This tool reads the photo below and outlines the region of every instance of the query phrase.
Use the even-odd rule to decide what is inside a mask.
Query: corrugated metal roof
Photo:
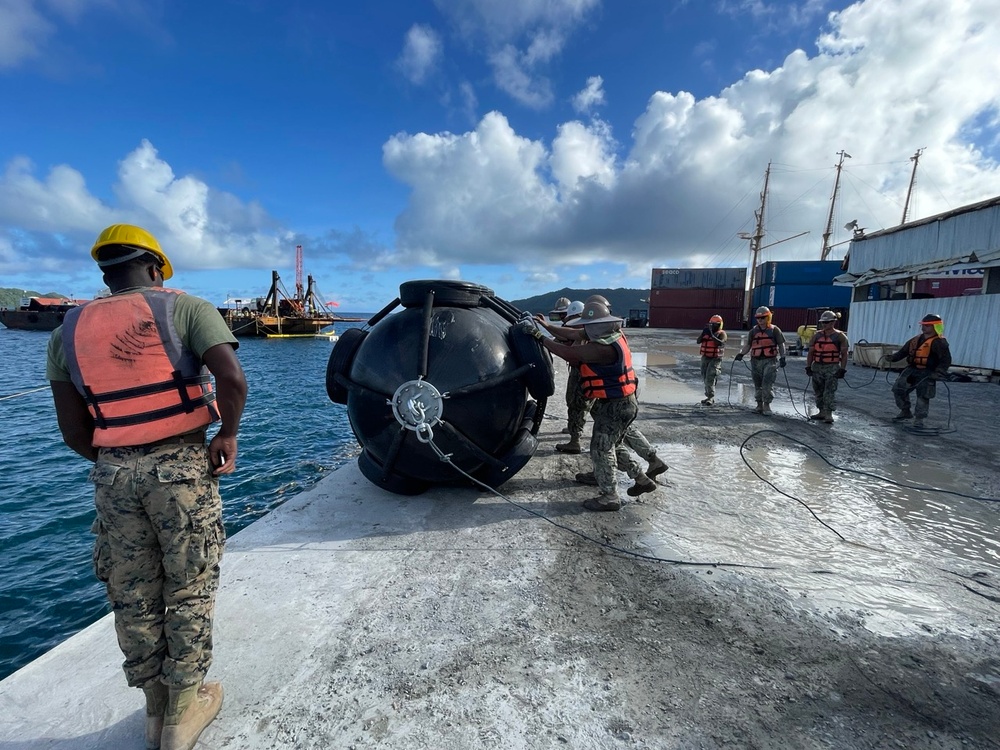
[[[913,269],[939,270],[961,263],[974,263],[981,267],[1000,265],[1000,196],[994,198],[893,228],[876,232],[851,242],[849,253],[849,272],[859,278],[866,274],[883,274],[890,270],[905,276]]]

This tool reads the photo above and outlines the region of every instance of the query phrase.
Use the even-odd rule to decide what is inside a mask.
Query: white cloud
[[[30,0],[0,0],[0,69],[15,67],[25,61],[39,56],[43,45],[55,33],[55,26],[43,16],[36,4]]]
[[[699,99],[686,92],[655,92],[636,121],[626,151],[619,153],[606,124],[563,123],[550,145],[519,136],[501,113],[487,114],[472,133],[397,135],[384,144],[383,163],[412,190],[409,205],[396,222],[400,255],[418,253],[424,262],[501,263],[517,253],[542,254],[552,263],[580,264],[598,258],[640,264],[680,262],[701,252],[706,262],[745,262],[746,243],[735,237],[750,224],[765,166],[773,160],[768,227],[772,241],[808,229],[811,236],[782,246],[783,256],[818,257],[838,150],[845,149],[855,156],[845,168],[837,228],[855,217],[870,230],[898,223],[909,174],[909,155],[924,146],[917,186],[935,184],[937,189],[921,191],[912,219],[996,195],[1000,168],[981,148],[996,145],[1000,71],[1000,31],[987,4],[962,0],[943,5],[935,0],[867,0],[832,15],[815,57],[795,50],[773,71],[754,70],[716,96]]]
[[[545,74],[546,66],[561,53],[568,36],[600,2],[600,0],[513,0],[506,2],[491,0],[435,0],[435,4],[444,16],[449,19],[471,48],[484,47],[486,58],[492,67],[496,86],[525,106],[540,109],[549,105],[553,98],[550,82]]]
[[[206,183],[192,176],[176,177],[169,164],[160,158],[152,144],[145,140],[121,161],[114,190],[118,200],[115,206],[106,205],[90,193],[80,172],[67,165],[54,166],[43,181],[35,177],[33,164],[20,157],[9,162],[0,180],[0,232],[17,250],[18,266],[0,260],[0,271],[13,272],[29,267],[35,257],[49,256],[54,264],[85,263],[90,259],[85,252],[103,227],[113,223],[133,223],[149,229],[158,239],[176,267],[199,269],[237,267],[260,268],[270,266],[292,244],[290,235],[275,225],[257,203],[242,203],[236,196],[211,189]]]
[[[423,84],[438,63],[442,55],[442,45],[440,37],[436,31],[427,25],[415,24],[407,31],[403,49],[397,63],[397,67],[410,82],[416,84]]]
[[[580,113],[588,113],[595,107],[605,104],[605,97],[603,89],[603,78],[600,76],[593,76],[588,78],[584,89],[579,92],[573,97],[572,104],[575,110]]]

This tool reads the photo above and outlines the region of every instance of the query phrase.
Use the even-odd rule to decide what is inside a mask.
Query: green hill
[[[614,314],[627,318],[630,310],[635,309],[646,310],[649,293],[649,289],[629,289],[625,288],[611,289],[606,288],[580,289],[565,288],[525,299],[509,300],[513,305],[522,310],[534,313],[547,313],[552,310],[557,298],[566,297],[572,301],[578,300],[582,302],[592,295],[599,294],[605,297],[611,304],[611,308]]]
[[[66,298],[65,295],[55,292],[50,292],[43,294],[36,291],[13,288],[6,288],[0,287],[0,307],[14,308],[18,307],[22,298],[35,296],[46,297],[57,297]]]

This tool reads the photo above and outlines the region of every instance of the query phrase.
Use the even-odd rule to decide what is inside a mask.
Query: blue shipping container
[[[814,285],[796,284],[774,285],[755,286],[752,302],[754,308],[762,305],[774,308],[803,308],[826,307],[834,308],[849,307],[853,291],[852,287],[825,285]]]
[[[769,261],[758,266],[755,279],[755,286],[768,285],[788,285],[793,284],[818,285],[831,283],[834,278],[843,273],[841,269],[841,261]]]
[[[651,288],[656,289],[746,289],[747,268],[666,269],[662,268],[653,268],[651,279]]]

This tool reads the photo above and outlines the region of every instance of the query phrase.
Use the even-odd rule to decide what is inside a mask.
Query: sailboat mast
[[[759,210],[755,212],[756,224],[754,234],[749,237],[750,241],[751,261],[749,279],[749,286],[744,306],[744,322],[748,323],[751,319],[750,314],[750,309],[756,282],[756,270],[758,263],[758,257],[764,233],[764,221],[771,163],[769,160],[765,173],[763,188],[761,194],[761,201]]]
[[[908,214],[908,210],[913,189],[919,160],[924,148],[919,148],[910,159],[913,163],[911,174],[902,214],[901,225],[906,223]]]
[[[845,158],[851,158],[851,155],[842,150],[838,152],[840,158],[836,166],[836,173],[835,182],[831,198],[826,228],[823,234],[823,241],[821,253],[821,260],[826,261],[831,249],[829,240],[832,234],[832,228],[836,202],[839,191],[839,185],[843,164]]]

